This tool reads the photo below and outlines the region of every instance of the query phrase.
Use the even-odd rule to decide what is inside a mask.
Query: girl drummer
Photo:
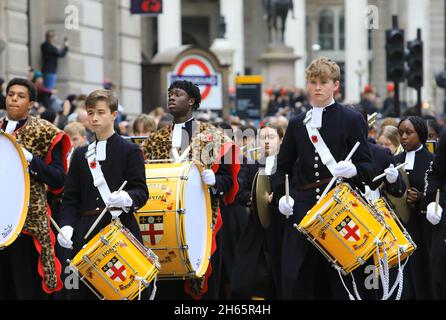
[[[402,119],[398,126],[401,139],[401,144],[404,149],[403,153],[397,155],[395,158],[396,163],[408,163],[405,167],[410,183],[407,190],[407,202],[411,209],[410,219],[406,225],[407,230],[418,247],[410,258],[406,267],[407,272],[405,278],[407,281],[404,286],[403,298],[410,299],[428,299],[432,298],[432,294],[431,279],[429,261],[429,252],[431,245],[431,227],[429,223],[421,213],[420,206],[423,196],[423,192],[425,185],[425,174],[429,167],[433,159],[433,155],[425,148],[428,132],[425,121],[421,118],[416,116],[410,116]]]

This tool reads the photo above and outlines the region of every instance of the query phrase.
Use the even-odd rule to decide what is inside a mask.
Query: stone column
[[[356,103],[360,101],[360,94],[369,78],[368,61],[368,39],[367,30],[365,26],[365,11],[367,4],[367,0],[345,0],[345,85],[345,101],[349,103]]]
[[[27,44],[28,42],[28,33],[27,0],[21,0],[17,1],[9,0],[0,0],[0,76],[4,77],[5,81],[9,81],[12,78],[18,76],[26,76],[29,63],[29,52]]]
[[[294,20],[291,12],[289,14],[287,18],[285,33],[285,44],[293,48],[295,53],[299,58],[295,64],[295,86],[302,88],[306,87],[305,76],[305,70],[307,62],[306,53],[306,9],[305,0],[293,0],[294,8]]]
[[[226,39],[230,41],[234,49],[234,53],[232,69],[232,75],[229,76],[233,81],[234,76],[238,73],[243,76],[244,72],[244,27],[243,18],[244,14],[243,10],[244,4],[244,0],[220,0],[220,12],[221,16],[224,16],[226,24]]]
[[[57,85],[58,95],[63,99],[68,93],[82,94],[87,94],[94,90],[101,88],[104,75],[103,16],[103,0],[44,0],[43,16],[42,43],[44,40],[44,32],[49,29],[54,29],[58,37],[58,43],[62,43],[64,37],[68,37],[69,43],[69,51],[67,55],[58,61],[58,80]],[[78,21],[78,25],[74,24],[67,28],[67,22],[77,20],[69,18],[70,16],[77,17]],[[40,57],[40,49],[33,49],[38,51]]]
[[[181,46],[182,42],[181,12],[181,0],[169,0],[167,1],[163,1],[163,13],[158,16],[158,52],[164,51],[167,49]]]
[[[120,100],[126,114],[135,116],[142,112],[142,96],[141,92],[142,86],[141,49],[141,19],[139,15],[131,15],[130,10],[130,1],[124,0],[120,0],[120,6],[119,10],[120,20],[119,30],[120,56],[120,67],[121,77],[120,82],[121,86],[120,91]],[[164,1],[163,3],[171,1]]]

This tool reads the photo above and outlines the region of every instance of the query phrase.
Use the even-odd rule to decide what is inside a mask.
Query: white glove
[[[289,216],[293,215],[293,213],[294,199],[291,197],[289,197],[289,201],[287,204],[286,197],[287,196],[282,196],[279,201],[279,211],[284,215],[288,217]]]
[[[396,169],[395,169],[393,164],[391,164],[388,168],[383,171],[385,172],[387,181],[392,184],[396,182],[398,178],[399,171]]]
[[[116,191],[112,193],[111,193],[108,198],[106,202],[106,205],[110,207],[118,207],[122,208],[131,207],[133,203],[133,201],[126,191]]]
[[[202,179],[205,184],[209,186],[214,186],[216,182],[216,180],[214,172],[210,169],[207,169],[202,172]]]
[[[29,164],[32,161],[33,157],[32,153],[29,152],[29,151],[22,147],[22,150],[27,161]]]
[[[439,204],[438,209],[436,214],[435,212],[435,208],[436,204],[435,202],[431,202],[427,207],[426,216],[427,219],[431,224],[436,225],[440,222],[442,216],[442,212],[443,210],[440,206]]]
[[[58,234],[57,239],[61,247],[68,248],[66,249],[71,249],[73,244],[73,243],[71,240],[73,233],[74,229],[70,226],[65,226],[60,229],[61,233]]]
[[[334,175],[338,177],[341,177],[349,179],[350,178],[357,175],[357,170],[354,164],[349,161],[339,161],[334,170]]]

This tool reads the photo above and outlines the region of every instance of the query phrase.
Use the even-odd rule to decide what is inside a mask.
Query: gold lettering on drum
[[[161,201],[165,199],[166,198],[162,195],[151,195],[153,196],[149,196],[149,200],[155,201],[157,200],[161,200]]]
[[[162,264],[169,263],[173,261],[177,258],[177,254],[176,256],[175,251],[169,251],[168,254],[169,255],[165,257],[161,259],[160,258],[160,263]]]
[[[335,213],[333,217],[320,229],[318,233],[318,237],[324,240],[325,240],[326,234],[325,232],[333,223],[339,216],[341,214],[346,211],[346,207],[342,207],[339,211]]]
[[[366,234],[365,234],[363,239],[364,239],[362,243],[358,245],[354,244],[356,245],[353,245],[354,250],[358,250],[362,248],[365,244],[367,240],[370,237]]]
[[[116,248],[120,245],[120,241],[116,242],[113,246],[102,253],[102,259],[103,259],[109,255],[110,253],[114,252]],[[97,262],[100,262],[100,260],[97,260]]]
[[[130,275],[130,282],[126,285],[119,285],[119,289],[122,291],[127,289],[132,286],[133,282],[134,284],[135,279],[134,275]]]

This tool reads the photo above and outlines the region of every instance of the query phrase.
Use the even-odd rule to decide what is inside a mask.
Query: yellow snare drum
[[[388,227],[389,231],[383,241],[384,243],[384,247],[380,247],[380,254],[379,258],[383,259],[383,249],[386,250],[388,257],[388,263],[389,269],[398,265],[398,250],[400,250],[400,262],[404,261],[408,257],[413,253],[416,248],[416,245],[411,238],[411,237],[389,205],[383,198],[381,198],[373,202],[373,205],[378,212],[382,215]],[[374,255],[375,264],[378,268],[378,258],[376,252]]]
[[[131,300],[138,296],[141,290],[145,289],[155,277],[159,271],[160,267],[157,256],[151,250],[146,248],[121,224],[119,219],[111,223],[86,244],[82,250],[75,256],[70,265],[77,273],[82,275],[81,279],[100,299],[115,300],[119,300],[126,299]]]
[[[153,250],[159,257],[162,268],[159,274],[160,279],[166,278],[170,279],[181,278],[201,278],[207,270],[211,253],[212,229],[212,214],[209,190],[206,185],[202,183],[201,174],[203,170],[202,166],[199,162],[188,161],[180,163],[154,163],[146,164],[146,176],[149,193],[149,199],[145,206],[135,213],[142,233],[145,246]]]
[[[349,273],[362,264],[372,255],[376,247],[375,239],[383,240],[387,232],[382,219],[379,221],[380,217],[376,215],[372,208],[346,183],[341,183],[333,189],[318,203],[310,210],[297,227],[321,252],[334,266],[339,267],[343,273]]]

